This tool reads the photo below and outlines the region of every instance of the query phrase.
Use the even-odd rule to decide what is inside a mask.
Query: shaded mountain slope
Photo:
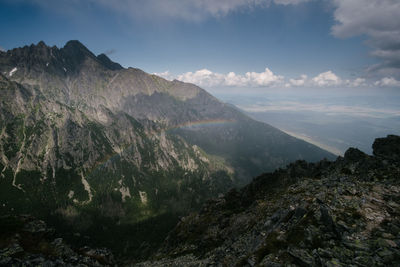
[[[400,136],[390,136],[376,140],[373,146],[375,156],[369,156],[351,147],[345,154],[344,158],[338,158],[335,162],[323,161],[314,164],[301,161],[296,162],[283,169],[257,177],[250,184],[239,191],[233,190],[221,197],[208,202],[199,213],[192,214],[184,218],[169,235],[159,252],[154,258],[159,260],[142,263],[136,266],[248,266],[284,266],[291,263],[297,266],[394,266],[400,265],[400,166],[399,162]]]
[[[207,199],[250,180],[252,175],[282,166],[296,159],[318,160],[324,157],[333,158],[328,152],[285,134],[271,126],[253,121],[234,108],[221,102],[197,86],[177,81],[169,81],[133,68],[126,69],[103,55],[96,56],[78,41],[70,41],[62,48],[50,47],[42,42],[0,53],[0,198],[2,214],[28,212],[63,226],[65,232],[79,231],[87,234],[122,253],[135,249],[140,256],[153,245],[145,242],[146,238],[161,240],[168,227],[172,227],[179,215],[197,209]],[[109,235],[122,237],[129,232],[129,240],[116,240],[96,234],[100,229],[98,223],[109,230]],[[146,231],[155,221],[158,228],[150,235]]]
[[[198,147],[189,145],[180,137],[169,134],[150,121],[138,121],[125,113],[113,113],[107,110],[104,111],[111,123],[106,126],[86,116],[82,111],[59,102],[47,99],[39,92],[11,81],[0,75],[0,125],[1,129],[0,140],[1,161],[0,166],[0,214],[17,213],[32,213],[41,217],[60,217],[76,231],[88,231],[95,237],[102,239],[104,237],[94,234],[97,230],[96,222],[101,222],[117,230],[132,227],[138,222],[167,214],[180,214],[198,207],[204,200],[221,192],[232,186],[231,171],[217,160],[212,160]],[[124,241],[108,240],[124,247],[130,238]],[[173,226],[174,220],[167,220]]]
[[[97,57],[78,41],[70,41],[63,48],[49,47],[42,42],[38,44],[14,49],[0,54],[0,71],[8,78],[25,86],[34,88],[39,91],[46,97],[82,111],[86,116],[105,125],[111,124],[107,113],[107,109],[113,113],[126,113],[136,119],[148,119],[168,129],[196,122],[211,121],[221,121],[220,127],[206,127],[185,129],[179,128],[178,134],[192,145],[197,145],[207,152],[227,159],[227,163],[234,169],[241,183],[245,183],[251,177],[263,171],[271,171],[278,167],[282,167],[296,159],[315,161],[325,158],[334,159],[333,155],[317,147],[290,136],[266,124],[255,122],[236,109],[219,101],[202,89],[194,85],[176,81],[169,81],[133,68],[124,69],[107,58],[104,54]]]

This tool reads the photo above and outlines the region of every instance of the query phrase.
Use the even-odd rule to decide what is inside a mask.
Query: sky
[[[211,91],[240,92],[244,90],[266,90],[270,88],[290,88],[298,90],[302,88],[323,88],[327,90],[335,88],[396,88],[400,89],[400,1],[394,0],[184,0],[0,0],[0,49],[6,50],[43,41],[47,44],[62,47],[69,40],[78,39],[95,54],[105,53],[113,60],[120,63],[125,67],[136,67],[150,73],[156,73],[168,79],[176,79],[197,84]]]

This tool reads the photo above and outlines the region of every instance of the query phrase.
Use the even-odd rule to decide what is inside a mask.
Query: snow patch
[[[72,199],[74,195],[74,191],[70,190],[68,194],[68,198],[71,199]]]
[[[48,67],[49,63],[48,61],[46,64],[46,67]]]
[[[64,72],[67,72],[67,70],[64,66],[63,68]]]
[[[15,66],[9,73],[10,78],[17,70],[17,69]]]
[[[148,200],[147,195],[148,194],[144,191],[139,191],[139,193],[142,204],[147,205]]]

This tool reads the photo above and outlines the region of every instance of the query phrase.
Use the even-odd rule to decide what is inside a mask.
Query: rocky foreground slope
[[[22,266],[26,267],[35,266],[111,266],[116,265],[113,254],[107,249],[93,249],[87,246],[77,249],[73,249],[61,238],[56,234],[55,230],[47,226],[45,222],[28,215],[20,215],[18,216],[0,216],[0,223],[1,230],[0,235],[0,266]]]
[[[199,213],[194,213],[184,218],[169,235],[162,247],[152,261],[137,264],[136,266],[328,266],[400,266],[400,136],[392,136],[376,139],[373,145],[373,156],[367,155],[357,149],[351,148],[334,162],[324,161],[314,164],[299,160],[286,168],[260,176],[240,191],[233,190],[221,197],[208,202]]]

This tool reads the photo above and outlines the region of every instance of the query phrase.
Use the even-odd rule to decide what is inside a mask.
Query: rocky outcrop
[[[373,147],[375,156],[369,156],[356,149],[349,149],[343,158],[339,158],[334,162],[322,161],[313,165],[302,161],[295,162],[284,169],[257,177],[253,182],[239,191],[234,190],[207,203],[200,212],[184,217],[167,238],[162,248],[152,261],[137,264],[137,266],[316,266],[400,266],[400,162],[395,160],[400,156],[400,139],[397,135],[376,139]]]
[[[113,254],[107,249],[93,249],[88,247],[78,248],[72,248],[61,238],[56,235],[54,229],[50,228],[42,221],[27,215],[21,215],[19,216],[0,216],[0,223],[1,230],[0,239],[0,266],[25,266],[27,267],[34,266],[116,266]]]
[[[373,145],[373,154],[378,157],[386,159],[392,161],[400,161],[400,145],[399,147],[400,140],[400,136],[390,135],[386,137],[388,138],[380,138],[376,139]]]

